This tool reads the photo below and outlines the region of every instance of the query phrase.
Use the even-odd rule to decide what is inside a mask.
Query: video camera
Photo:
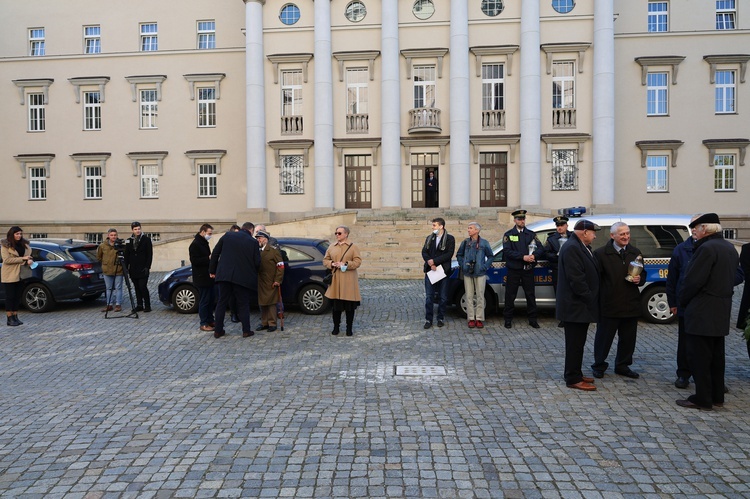
[[[122,251],[124,250],[126,245],[126,241],[125,240],[121,238],[117,238],[114,242],[113,247],[118,251]]]

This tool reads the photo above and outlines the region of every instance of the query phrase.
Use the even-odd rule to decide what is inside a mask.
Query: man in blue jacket
[[[455,238],[445,230],[445,222],[443,218],[437,217],[432,220],[432,233],[427,237],[422,250],[422,257],[424,261],[425,282],[425,329],[432,327],[434,311],[433,296],[436,291],[439,295],[437,322],[438,327],[443,327],[448,298],[447,289],[448,278],[445,277],[433,284],[426,273],[436,270],[440,265],[447,276],[451,274],[451,260],[455,251]]]

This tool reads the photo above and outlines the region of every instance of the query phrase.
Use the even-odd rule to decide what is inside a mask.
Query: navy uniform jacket
[[[503,259],[508,269],[514,269],[521,270],[527,265],[533,266],[536,264],[529,264],[523,261],[523,257],[529,254],[529,245],[533,240],[536,245],[536,249],[533,253],[537,261],[543,259],[544,252],[544,248],[534,232],[526,228],[519,234],[517,227],[514,227],[505,233],[503,239]]]
[[[561,236],[557,231],[548,237],[544,248],[545,252],[544,257],[550,264],[550,268],[557,269],[560,249],[561,245]],[[569,240],[573,233],[570,231],[566,231],[567,237]]]

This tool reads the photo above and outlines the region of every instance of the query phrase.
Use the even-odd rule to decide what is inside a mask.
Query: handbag
[[[337,268],[333,268],[333,270],[329,269],[327,275],[323,278],[323,282],[326,286],[330,286],[332,283],[333,277],[333,273],[336,269]],[[348,251],[353,245],[353,243],[349,245],[349,246],[342,255],[340,261],[339,259],[339,263],[341,262]]]

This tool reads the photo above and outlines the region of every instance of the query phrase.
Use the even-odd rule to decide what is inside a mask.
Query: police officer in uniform
[[[535,297],[534,268],[538,259],[542,259],[544,254],[544,248],[534,232],[525,228],[526,210],[518,210],[513,213],[515,227],[505,233],[503,239],[503,260],[506,264],[507,274],[506,282],[504,311],[505,327],[511,329],[514,310],[514,302],[517,295],[519,284],[522,285],[526,297],[529,325],[534,328],[540,327],[537,321],[537,310]],[[530,248],[532,242],[535,247]]]
[[[572,234],[568,229],[568,218],[564,216],[558,216],[553,218],[556,228],[556,232],[552,234],[548,237],[544,247],[545,252],[544,257],[549,263],[551,273],[553,289],[557,294],[558,270],[558,263],[560,250],[563,244],[569,239]],[[557,327],[563,327],[562,320]]]

